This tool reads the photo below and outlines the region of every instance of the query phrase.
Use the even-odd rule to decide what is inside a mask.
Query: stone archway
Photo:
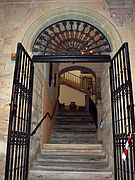
[[[91,69],[87,67],[83,66],[70,66],[68,67],[63,69],[59,71],[58,75],[60,76],[62,74],[68,71],[77,70],[83,70],[91,74],[95,77],[96,77],[96,76],[95,72]]]
[[[63,79],[64,78],[68,80],[71,79],[71,81],[75,82],[77,81],[81,85],[77,88],[80,88],[80,92],[78,93],[78,91],[75,92],[74,97],[75,102],[81,103],[77,100],[80,99],[81,99],[81,102],[83,102],[85,98],[85,105],[81,104],[81,106],[84,106],[86,111],[89,111],[89,98],[92,100],[95,105],[96,105],[97,101],[97,97],[99,99],[101,99],[100,93],[101,89],[96,88],[99,83],[99,77],[97,81],[96,77],[96,73],[90,68],[82,65],[82,64],[80,65],[69,66],[61,69],[58,74],[60,86],[60,95],[59,99],[65,101],[62,103],[67,103],[71,97],[69,97],[67,99],[67,94],[70,94],[70,96],[74,93],[74,90],[73,91],[68,87],[72,87],[72,83],[66,83]],[[83,89],[86,93],[87,92],[83,98],[81,93],[80,95],[79,93],[82,92],[83,92]],[[89,92],[87,91],[88,89],[89,87]],[[79,94],[81,98],[78,98],[79,96]],[[72,88],[75,89],[74,87]],[[62,81],[61,79],[62,78]]]
[[[52,11],[39,17],[37,20],[32,23],[26,32],[22,40],[22,42],[25,47],[31,56],[32,54],[32,47],[35,40],[40,33],[46,28],[52,24],[58,22],[58,21],[74,19],[83,21],[89,23],[94,26],[98,29],[104,34],[108,41],[111,46],[112,51],[111,55],[112,57],[122,44],[122,41],[120,35],[113,24],[110,22],[103,16],[95,11],[84,8],[76,7],[62,7],[64,8],[59,8]],[[112,154],[112,139],[111,141],[110,136],[112,136],[111,129],[111,116],[110,112],[111,112],[110,100],[109,77],[109,70],[108,65],[102,65],[101,68],[102,73],[101,77],[103,80],[101,84],[103,88],[101,95],[104,111],[104,121],[106,121],[106,125],[104,133],[104,137],[108,137],[109,141],[110,139],[109,144],[105,138],[104,145],[109,155]],[[43,76],[47,76],[46,72],[44,72],[44,66],[43,68],[39,68],[40,70],[42,69],[42,74]],[[109,156],[109,161],[112,166],[113,156],[114,155]],[[109,124],[108,122],[108,118],[110,122]],[[39,140],[39,137],[36,138]],[[35,75],[36,77],[36,72]]]
[[[111,22],[110,22],[103,16],[95,11],[84,8],[76,7],[62,7],[64,8],[59,8],[55,10],[41,16],[35,21],[32,23],[26,32],[22,40],[22,42],[25,47],[30,54],[32,54],[32,46],[36,38],[45,28],[54,23],[63,20],[74,19],[84,21],[91,24],[101,31],[106,37],[110,44],[111,45],[112,53],[113,54],[117,51],[120,46],[121,46],[122,42],[121,38],[118,32]]]

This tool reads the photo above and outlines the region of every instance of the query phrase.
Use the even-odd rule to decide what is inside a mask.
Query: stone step
[[[82,133],[77,133],[71,132],[73,133],[69,132],[64,133],[60,132],[56,132],[58,133],[54,132],[51,134],[51,138],[56,137],[63,137],[64,138],[69,137],[70,138],[75,137],[90,137],[88,138],[96,137],[97,139],[97,133],[96,132],[94,133],[83,133],[83,136],[82,135]]]
[[[90,118],[90,113],[88,112],[76,112],[71,111],[67,112],[57,112],[57,116],[89,116]]]
[[[89,121],[84,120],[80,121],[80,120],[71,121],[59,120],[60,121],[56,121],[55,124],[58,125],[77,125],[77,124],[81,125],[85,125],[89,124],[89,126],[90,126],[93,127],[91,126],[95,127],[95,124],[92,122],[88,120]]]
[[[105,170],[99,171],[101,170],[81,171],[64,171],[58,170],[60,171],[48,170],[44,170],[36,168],[37,169],[34,169],[30,170],[29,180],[46,180],[44,179],[49,180],[112,180],[112,173],[109,171]]]
[[[53,130],[55,131],[56,130],[61,130],[59,131],[63,130],[67,130],[71,131],[69,130],[77,132],[80,131],[78,132],[83,131],[85,132],[85,130],[90,132],[94,132],[97,131],[96,128],[90,128],[89,126],[85,127],[85,128],[81,126],[79,127],[80,126],[76,127],[73,127],[69,126],[71,127],[66,126],[62,127],[57,126],[57,128],[55,125]]]
[[[47,143],[43,144],[43,149],[48,150],[52,150],[50,149],[55,150],[79,150],[77,151],[82,150],[95,150],[93,151],[98,150],[103,150],[103,145],[99,143],[100,144],[96,143],[98,144],[50,144]]]
[[[46,161],[59,162],[73,162],[71,161],[78,162],[88,162],[93,161],[97,162],[102,160],[102,162],[106,162],[106,156],[104,155],[88,155],[90,156],[86,155],[54,155],[56,154],[52,155],[41,154],[37,157],[36,161],[44,161],[48,162]]]
[[[71,131],[69,132],[80,133],[90,133],[95,132],[98,130],[94,129],[85,128],[87,129],[79,128],[81,129],[77,128],[79,129],[71,128],[67,128],[69,127],[65,128],[61,128],[63,129],[58,128],[54,128],[53,131],[54,132],[61,132],[65,133]]]
[[[109,165],[105,162],[100,161],[96,162],[98,161],[81,162],[73,162],[75,161],[70,162],[66,161],[67,162],[60,162],[44,161],[40,160],[42,161],[34,161],[33,166],[35,167],[39,167],[43,169],[44,169],[48,170],[46,169],[61,170],[84,170],[99,169],[106,169],[108,166]]]
[[[41,154],[52,155],[64,155],[62,156],[67,155],[78,155],[85,156],[83,155],[93,156],[91,155],[97,156],[102,155],[106,155],[104,151],[101,149],[95,149],[97,150],[93,149],[88,150],[86,149],[87,150],[82,149],[84,150],[80,149],[82,150],[72,149],[41,149]]]
[[[97,140],[93,140],[95,139],[91,140],[80,140],[82,141],[71,140],[67,141],[69,140],[66,141],[66,140],[61,141],[57,140],[50,140],[50,143],[53,144],[58,144],[56,143],[61,144],[84,144],[95,143],[93,142],[97,143]]]
[[[72,142],[74,141],[78,142],[76,141],[81,142],[82,140],[82,142],[86,141],[84,142],[95,141],[98,139],[95,137],[74,137],[76,136],[72,137],[63,137],[65,138],[61,137],[56,137],[58,136],[54,137],[51,136],[50,144],[52,141],[61,141],[59,142],[67,141],[71,142],[70,141]]]
[[[78,121],[83,122],[89,122],[94,123],[92,119],[84,117],[71,117],[73,118],[69,117],[58,117],[56,116],[55,120],[58,121],[65,121],[69,122],[67,121],[80,122]]]
[[[96,126],[93,124],[86,123],[82,125],[82,124],[77,123],[73,124],[72,123],[66,124],[59,124],[55,123],[54,126],[54,128],[67,128],[65,127],[72,128],[87,128],[85,129],[89,128],[92,129],[96,129]]]
[[[57,117],[57,115],[55,119],[57,122],[61,121],[70,122],[68,121],[77,122],[89,122],[94,123],[92,119],[84,117],[71,117],[73,118],[69,117]]]
[[[88,133],[87,136],[85,133],[85,135],[81,133],[81,135],[80,134],[76,134],[72,135],[72,133],[69,137],[67,133],[63,133],[63,134],[60,132],[59,131],[57,135],[57,132],[55,132],[55,133],[51,135],[51,139],[56,138],[56,139],[60,138],[61,140],[65,140],[70,139],[68,140],[79,139],[80,137],[80,141],[82,139],[90,139],[88,140],[92,139],[96,139],[97,137],[97,135],[96,132],[94,136],[92,133]],[[84,136],[80,136],[82,135],[84,135]]]

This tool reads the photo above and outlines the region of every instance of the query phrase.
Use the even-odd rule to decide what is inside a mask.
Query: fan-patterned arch
[[[60,21],[51,25],[42,31],[34,42],[32,50],[34,55],[69,55],[67,56],[74,55],[107,55],[111,52],[111,48],[109,43],[107,39],[102,32],[92,25],[78,20],[63,20],[65,21]]]

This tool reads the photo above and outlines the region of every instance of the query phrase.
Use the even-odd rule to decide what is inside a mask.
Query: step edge
[[[37,173],[42,173],[47,174],[45,173],[52,174],[52,172],[58,174],[62,174],[60,173],[65,174],[85,174],[83,173],[90,175],[96,175],[94,174],[99,175],[112,175],[112,172],[110,171],[99,171],[99,172],[95,170],[96,171],[88,171],[90,172],[86,171],[88,172],[84,171],[80,172],[81,171],[51,171],[47,170],[49,171],[45,170],[41,169],[43,170],[37,170],[33,169],[35,170],[32,169],[28,171],[30,172],[28,173],[34,173],[32,172]]]

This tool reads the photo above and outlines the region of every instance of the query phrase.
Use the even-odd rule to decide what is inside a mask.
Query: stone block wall
[[[128,24],[125,22],[121,24],[117,21],[118,17],[123,22],[125,18],[127,22],[127,16],[117,13],[120,11],[115,11],[110,13],[110,9],[105,9],[105,0],[76,1],[39,1],[27,0],[29,1],[22,0],[22,2],[16,1],[13,2],[0,0],[0,125],[0,173],[3,172],[4,167],[4,163],[3,159],[5,159],[7,131],[8,131],[9,111],[9,106],[11,95],[13,78],[14,66],[15,63],[10,61],[10,55],[12,52],[16,52],[16,46],[18,42],[22,42],[31,55],[31,46],[35,37],[47,26],[53,23],[62,19],[71,19],[71,18],[80,20],[85,21],[92,24],[101,30],[102,30],[109,39],[113,47],[113,55],[123,42],[127,41],[129,43],[131,62],[131,69],[133,82],[134,94],[135,94],[135,63],[134,59],[135,55],[135,25],[134,21],[135,3],[133,4],[131,13],[132,19],[132,23]],[[36,126],[37,122],[42,116],[42,112],[40,108],[42,107],[43,81],[39,78],[43,77],[43,69],[40,65],[36,65],[35,70],[35,77],[34,81],[33,104],[32,129]],[[108,147],[105,145],[108,152],[112,145],[109,137],[107,140],[107,135],[111,136],[111,130],[109,126],[111,120],[110,109],[110,105],[108,105],[108,99],[107,94],[109,94],[109,88],[107,91],[106,81],[102,78],[107,77],[104,66],[102,66],[102,75],[101,90],[103,86],[102,94],[102,98],[104,111],[104,121],[106,122],[106,126],[104,126],[105,132],[104,137],[106,138],[106,143],[103,144],[109,143]],[[31,153],[34,153],[38,151],[41,137],[40,135],[41,129],[39,134],[33,138],[39,142],[35,143],[34,139],[31,142]],[[112,153],[110,153],[110,163],[111,161]],[[38,77],[38,71],[40,75]],[[55,88],[53,92],[55,94]],[[35,148],[34,152],[33,151],[34,147]]]
[[[42,112],[43,96],[43,91],[44,75],[44,65],[42,64],[35,64],[34,67],[34,82],[33,91],[32,108],[32,115],[31,128],[31,132],[37,125],[40,120],[41,120],[42,116]],[[39,152],[40,148],[41,131],[41,126],[40,128],[36,134],[31,137],[30,154],[30,158],[32,158],[36,155],[35,154]]]
[[[110,84],[110,79],[109,68],[109,64],[105,64],[101,65],[101,67],[102,72],[101,75],[101,94],[102,112],[103,130],[103,144],[108,155],[108,160],[111,168],[113,171],[113,140],[112,123],[112,118],[111,105],[111,101]]]
[[[43,100],[43,107],[42,105],[43,115],[44,115],[48,112],[49,112],[51,116],[54,110],[55,106],[56,103],[57,104],[57,98],[54,103],[53,101],[50,94],[46,80],[45,78],[44,80],[44,85]],[[41,129],[42,135],[40,138],[41,138],[40,143],[41,141],[41,148],[44,142],[45,143],[49,143],[52,129],[53,129],[53,125],[55,116],[55,114],[54,112],[54,116],[52,120],[49,117],[45,119],[45,120],[42,125]],[[57,108],[56,108],[55,112],[58,110],[57,109]],[[56,104],[56,107],[58,106]]]

